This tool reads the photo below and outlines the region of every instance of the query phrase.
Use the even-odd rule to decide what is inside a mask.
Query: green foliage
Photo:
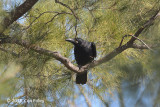
[[[26,40],[32,45],[39,46],[42,48],[58,52],[62,55],[70,59],[74,64],[73,48],[71,44],[65,42],[65,38],[74,38],[76,34],[75,29],[77,23],[77,36],[87,40],[95,42],[97,47],[98,59],[110,52],[114,49],[118,47],[123,36],[127,34],[134,34],[155,12],[160,6],[160,0],[106,0],[59,0],[74,10],[73,14],[70,9],[51,0],[40,0],[22,19],[12,24],[4,33],[9,36],[20,40]],[[45,101],[45,105],[58,106],[64,106],[70,101],[76,105],[76,100],[80,98],[83,93],[77,86],[75,83],[75,74],[67,69],[64,65],[51,57],[39,54],[29,49],[25,49],[24,47],[13,44],[2,44],[0,47],[5,49],[10,52],[0,51],[0,94],[5,98],[13,98],[19,96],[19,93],[27,94],[28,99],[41,99]],[[149,50],[128,49],[108,62],[91,69],[89,72],[88,84],[82,87],[90,98],[97,96],[106,106],[109,99],[105,97],[115,98],[114,92],[116,91],[120,94],[124,92],[130,92],[131,97],[135,91],[137,92],[140,87],[138,84],[144,84],[148,78],[159,82],[158,75],[159,77],[159,66],[160,60],[159,49],[157,49],[153,52]],[[141,39],[147,44],[158,44],[160,40],[160,23],[159,18],[154,23],[154,24],[147,28],[139,37]],[[7,13],[5,13],[3,8],[4,3],[11,5],[10,7],[14,8],[19,5],[18,1],[12,5],[4,0],[5,1],[0,1],[0,23]],[[131,38],[126,36],[123,43],[124,44]],[[130,88],[123,89],[123,84],[126,83]],[[158,95],[155,104],[159,104],[159,97]],[[7,101],[1,100],[0,104],[5,104]],[[136,44],[143,45],[137,39]],[[76,21],[74,14],[80,19]],[[134,84],[137,86],[133,88],[129,86]],[[16,53],[18,56],[10,54],[12,52]],[[150,90],[148,87],[146,90]]]

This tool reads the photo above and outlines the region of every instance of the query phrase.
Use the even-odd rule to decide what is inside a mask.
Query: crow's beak
[[[77,42],[73,39],[67,39],[65,40],[74,44]]]

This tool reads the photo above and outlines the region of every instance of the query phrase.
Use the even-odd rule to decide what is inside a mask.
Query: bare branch
[[[124,38],[128,36],[131,36],[135,38],[141,42],[149,49],[153,51],[154,50],[150,48],[144,41],[133,35],[127,35],[123,36],[119,46],[121,46],[122,43]]]
[[[76,32],[75,37],[76,39],[77,37],[77,33],[78,35],[77,28],[77,18],[76,20],[75,31]]]
[[[111,52],[100,59],[92,62],[92,63],[84,65],[86,66],[81,67],[81,69],[77,72],[82,73],[88,69],[90,69],[101,64],[109,61],[113,58],[115,57],[122,52],[130,47],[130,46],[126,44],[124,45],[119,47],[115,49]]]
[[[136,39],[137,38],[134,37],[137,37],[141,34],[144,29],[153,23],[155,19],[159,16],[159,12],[160,10],[157,10],[155,14],[144,24],[144,26],[137,30],[137,32],[133,35],[136,36],[131,38],[127,43],[123,45],[118,47],[118,48],[115,49],[111,52],[105,56],[100,59],[89,64],[84,65],[86,66],[81,67],[81,70],[80,68],[79,73],[83,72],[82,73],[86,71],[86,69],[89,69],[101,64],[110,60],[125,50],[131,47],[132,47],[133,44]],[[121,45],[123,43],[119,44]],[[120,41],[122,42],[124,41]]]
[[[65,14],[63,13],[58,13],[52,17],[52,19],[45,23],[45,25],[53,21],[55,17],[61,14]]]
[[[54,58],[59,61],[70,70],[76,73],[82,73],[87,72],[87,70],[101,64],[111,60],[111,59],[115,57],[125,50],[129,48],[132,48],[136,46],[136,45],[132,43],[137,39],[135,37],[137,37],[141,34],[141,32],[155,20],[158,14],[158,12],[156,12],[156,14],[147,21],[148,22],[143,25],[145,26],[141,28],[134,34],[135,36],[134,38],[132,35],[132,38],[125,44],[121,46],[120,46],[100,59],[89,64],[87,64],[80,69],[76,66],[71,63],[68,58],[64,57],[60,54],[58,52],[54,52],[49,50],[44,49],[34,45],[29,45],[31,44],[23,40],[21,40],[21,41],[14,38],[1,38],[0,40],[0,44],[8,43],[17,44],[28,49],[30,49],[40,54],[42,54],[53,57]],[[7,37],[7,36],[1,34],[0,36]]]
[[[134,35],[136,37],[132,37],[128,42],[127,44],[129,45],[133,44],[133,43],[136,39],[137,38],[134,38],[139,36],[146,27],[150,26],[159,15],[159,12],[160,10],[157,10],[153,16],[147,21],[146,22],[142,27],[138,29],[138,30]]]
[[[150,48],[147,44],[137,37],[133,35],[130,36],[132,36],[141,42],[149,49],[153,51],[154,50]]]
[[[130,48],[141,49],[150,49],[145,45],[138,45],[134,43]],[[155,48],[160,47],[160,45],[156,44],[157,45],[147,45],[151,48]]]
[[[129,35],[124,35],[126,36],[123,36],[121,41],[119,47],[122,46],[122,45],[124,38],[128,36]]]
[[[63,3],[58,0],[55,0],[55,3],[58,3],[67,8],[70,10],[76,19],[79,19],[76,15],[74,11],[72,10],[74,9],[72,9],[67,5]]]
[[[22,41],[12,38],[3,38],[5,39],[1,39],[0,44],[9,43],[16,44],[26,48],[34,51],[40,54],[44,54],[45,55],[50,56],[61,62],[63,64],[70,70],[76,73],[78,73],[79,68],[72,64],[69,60],[70,59],[66,59],[68,58],[62,56],[60,53],[51,51],[49,50],[44,49],[34,45],[30,45],[30,43],[26,41],[22,40]]]
[[[35,4],[39,1],[37,0],[26,0],[25,2],[10,12],[10,15],[4,18],[4,20],[2,22],[2,29],[0,30],[0,34],[10,25],[15,21],[22,16],[34,6],[34,4]]]
[[[17,97],[14,99],[19,99],[27,95],[24,94],[22,95]]]
[[[139,28],[135,34],[134,33],[134,37],[133,35],[132,38],[128,41],[126,45],[132,46],[134,42],[137,38],[135,37],[137,37],[141,34],[144,29],[151,25],[158,16],[160,16],[160,12],[159,14],[160,10],[159,8],[152,17],[147,21],[145,22],[147,23],[144,23],[143,27]],[[129,35],[125,35],[125,36],[124,35],[121,41],[119,46],[121,46],[123,41],[124,37],[128,36]]]
[[[60,13],[63,14],[68,14],[73,15],[71,13],[65,12],[59,12],[51,11],[48,11],[44,12],[38,15],[40,16],[36,17],[35,18],[32,22],[31,22],[29,26],[28,26],[24,29],[22,30],[25,30],[29,28],[35,21],[43,15],[47,13],[57,13],[56,15],[56,17],[58,13],[59,15]]]

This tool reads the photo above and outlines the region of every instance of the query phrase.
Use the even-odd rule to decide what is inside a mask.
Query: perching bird
[[[80,68],[85,65],[93,61],[97,54],[96,51],[96,47],[94,43],[93,42],[89,42],[84,40],[80,38],[76,38],[72,39],[66,39],[66,41],[71,42],[74,46],[74,54],[77,65],[78,63],[79,68]],[[77,74],[76,77],[76,83],[79,84],[85,84],[87,81],[87,72],[86,72],[82,74]]]

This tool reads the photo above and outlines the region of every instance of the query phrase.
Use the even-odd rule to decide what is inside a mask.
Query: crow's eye
[[[78,43],[77,39],[76,42],[77,43]]]
[[[79,40],[75,39],[75,42],[78,43],[78,41]]]

